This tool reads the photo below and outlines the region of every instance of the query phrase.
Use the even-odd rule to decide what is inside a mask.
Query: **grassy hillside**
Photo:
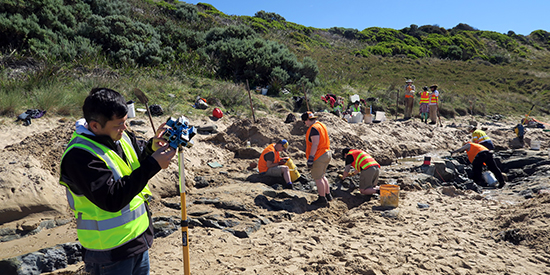
[[[443,116],[452,116],[469,114],[519,114],[527,112],[535,103],[537,112],[548,114],[550,110],[550,33],[538,29],[526,36],[477,30],[463,23],[449,30],[434,26],[412,26],[399,30],[372,27],[362,30],[339,28],[319,29],[288,22],[280,15],[259,10],[255,16],[230,16],[205,3],[194,5],[176,1],[131,0],[47,1],[32,0],[28,1],[4,1],[0,6],[0,114],[13,115],[32,107],[67,115],[79,115],[82,101],[92,86],[108,86],[121,91],[130,99],[134,99],[131,90],[135,87],[144,88],[152,99],[171,112],[196,112],[190,106],[198,95],[209,98],[211,102],[235,113],[247,114],[248,97],[244,92],[247,80],[251,88],[270,85],[270,94],[285,102],[284,106],[271,106],[256,98],[255,107],[269,112],[292,108],[291,95],[301,96],[306,89],[314,110],[326,107],[319,97],[329,92],[346,97],[353,94],[378,98],[374,108],[392,113],[396,112],[396,96],[406,78],[414,79],[417,89],[436,83],[440,86]],[[280,94],[282,87],[291,90],[290,94]]]

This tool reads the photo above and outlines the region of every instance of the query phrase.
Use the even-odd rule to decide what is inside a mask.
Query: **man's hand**
[[[169,165],[171,160],[175,155],[176,153],[176,149],[170,148],[168,144],[167,144],[156,151],[151,155],[158,163],[162,169],[166,169]]]
[[[166,131],[169,127],[165,126],[166,123],[164,123],[160,125],[156,132],[154,137],[153,138],[152,148],[155,152],[168,144],[168,141],[162,137]]]
[[[309,156],[307,163],[307,165],[310,169],[313,165],[314,159],[314,156]]]

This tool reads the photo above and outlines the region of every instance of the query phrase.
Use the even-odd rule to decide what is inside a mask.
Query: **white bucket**
[[[368,114],[364,116],[364,123],[370,124],[370,122],[371,124],[373,119],[371,114]]]
[[[482,176],[484,180],[484,181],[488,184],[486,185],[491,187],[496,185],[497,180],[493,173],[489,171],[487,171],[483,173]]]
[[[360,101],[360,99],[359,95],[355,94],[355,95],[350,96],[350,102],[353,103],[357,101]]]
[[[128,103],[127,101],[128,114],[128,118],[132,118],[136,116],[135,114],[134,101],[129,101]]]
[[[358,123],[362,121],[363,117],[362,113],[360,112],[352,112],[351,117],[348,121],[350,123]]]
[[[268,91],[268,89],[266,88],[262,88],[261,91],[262,95],[266,95]]]
[[[376,116],[375,120],[382,122],[385,121],[386,117],[385,119],[385,112],[378,111],[376,112]]]
[[[540,150],[540,141],[538,140],[532,140],[531,143],[531,149],[534,150]]]

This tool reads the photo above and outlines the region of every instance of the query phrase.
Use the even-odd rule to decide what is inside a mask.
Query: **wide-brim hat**
[[[434,84],[429,87],[431,88],[438,88],[438,85],[436,84]]]
[[[305,121],[309,119],[314,119],[318,117],[312,112],[308,111],[304,113],[303,113],[301,117],[302,121]]]
[[[406,79],[406,83],[411,83],[414,81],[412,79],[408,79],[407,81]]]

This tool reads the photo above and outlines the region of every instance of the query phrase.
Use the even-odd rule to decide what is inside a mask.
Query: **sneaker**
[[[500,189],[504,187],[506,183],[504,182],[500,182],[498,186],[499,190]]]
[[[329,194],[325,194],[327,195],[325,196],[327,201],[332,201],[333,199],[332,195],[330,194],[332,193],[327,193]]]
[[[433,125],[437,123],[435,122],[433,122],[433,121],[428,124]]]
[[[326,206],[328,205],[327,199],[325,197],[319,196],[317,200],[311,203],[311,205]]]

